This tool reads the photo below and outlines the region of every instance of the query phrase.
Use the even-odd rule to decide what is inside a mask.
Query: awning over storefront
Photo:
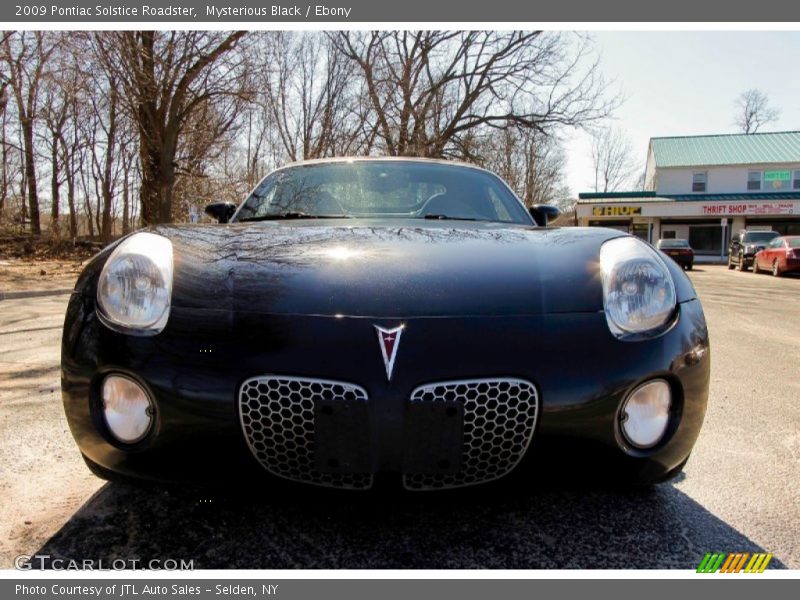
[[[657,196],[652,192],[625,192],[627,193],[592,194],[581,194],[577,204],[578,219],[590,219],[648,217],[662,218],[691,217],[709,218],[713,217],[758,216],[800,216],[800,192],[732,194],[702,194],[667,196]]]

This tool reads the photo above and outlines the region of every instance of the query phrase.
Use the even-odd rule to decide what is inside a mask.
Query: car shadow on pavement
[[[308,488],[301,492],[279,496],[255,489],[250,495],[205,497],[112,483],[103,486],[37,553],[64,560],[136,560],[145,565],[151,560],[192,560],[195,569],[241,568],[392,569],[668,568],[695,569],[706,552],[767,552],[707,510],[671,484],[633,491],[568,488],[560,485],[530,490],[488,487],[433,493],[381,493],[333,492]],[[775,557],[769,568],[785,567]]]

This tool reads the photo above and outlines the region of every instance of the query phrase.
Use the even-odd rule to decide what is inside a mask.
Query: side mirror
[[[205,213],[214,218],[220,223],[227,223],[236,211],[236,207],[235,203],[220,201],[209,203],[205,208]]]
[[[550,220],[555,219],[560,214],[560,210],[555,206],[547,204],[536,204],[531,206],[529,210],[531,215],[540,226],[546,226]]]

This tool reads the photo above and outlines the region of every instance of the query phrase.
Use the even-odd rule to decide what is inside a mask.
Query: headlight
[[[672,314],[676,305],[676,295],[673,281],[668,269],[657,252],[648,245],[634,237],[623,237],[610,240],[603,244],[600,251],[600,265],[602,277],[605,315],[611,332],[618,337],[651,332],[665,324]]]
[[[172,244],[168,239],[152,233],[142,232],[133,235],[125,240],[112,252],[101,273],[97,288],[98,316],[105,325],[114,330],[135,335],[156,335],[165,327],[169,316],[172,289],[173,269],[173,255]]]

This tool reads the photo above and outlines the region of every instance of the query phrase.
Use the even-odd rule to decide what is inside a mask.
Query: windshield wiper
[[[450,220],[473,221],[482,221],[486,219],[481,219],[462,217],[449,216],[444,214],[427,214],[422,217],[426,220]]]
[[[239,222],[248,222],[278,220],[305,219],[332,219],[351,218],[350,216],[343,214],[310,214],[300,211],[287,211],[282,213],[269,214],[239,219]]]

